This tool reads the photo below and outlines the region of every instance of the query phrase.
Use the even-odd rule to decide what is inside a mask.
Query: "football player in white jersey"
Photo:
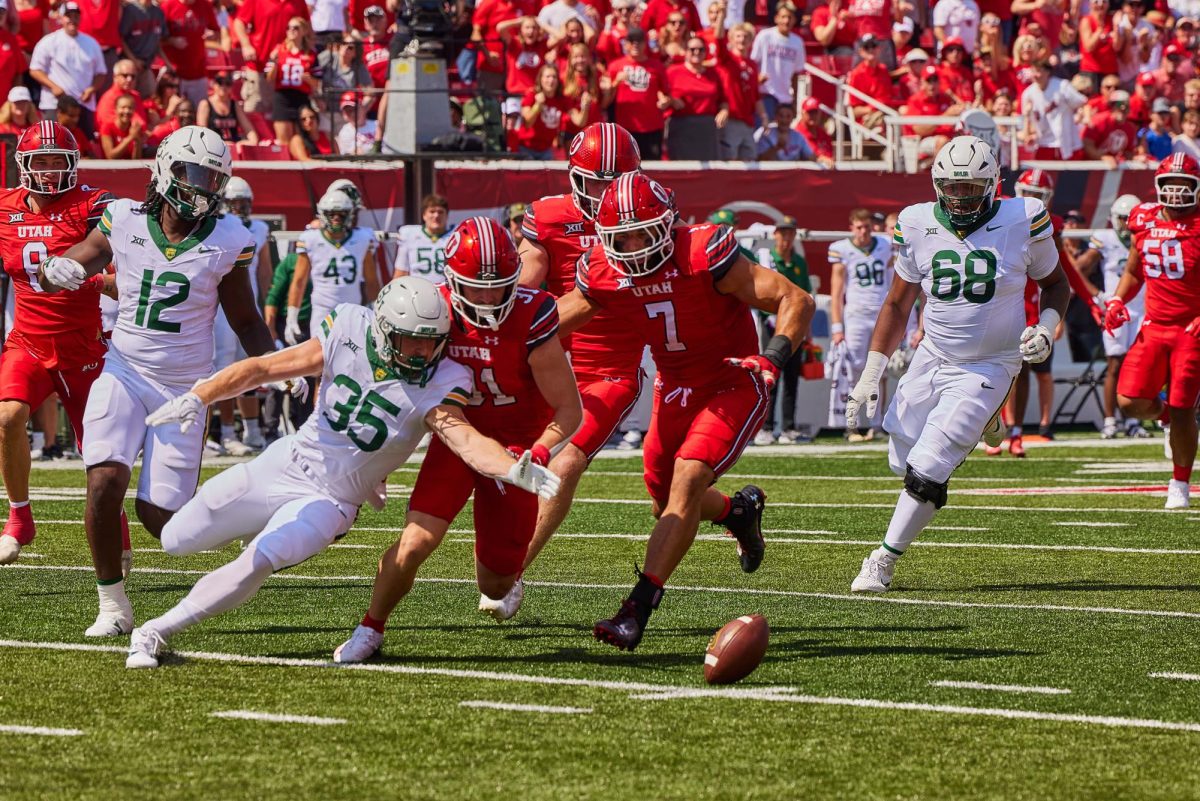
[[[994,199],[999,172],[993,151],[978,137],[958,136],[938,153],[931,172],[938,201],[906,207],[899,215],[893,238],[897,249],[895,277],[873,333],[867,366],[847,402],[847,425],[855,426],[862,412],[871,417],[879,400],[879,382],[890,356],[901,342],[914,300],[924,291],[924,335],[885,415],[884,428],[890,435],[889,464],[894,473],[904,476],[904,487],[881,546],[865,558],[851,591],[885,592],[890,584],[895,563],[946,502],[948,480],[987,430],[991,438],[1001,434],[999,412],[1023,361],[1038,363],[1049,356],[1055,328],[1065,311],[1070,291],[1053,238],[1050,216],[1040,200],[1034,198]],[[1025,327],[1024,292],[1027,276],[1042,287],[1038,324]]]
[[[187,428],[202,422],[207,405],[266,383],[317,374],[322,376],[315,412],[296,434],[278,440],[252,462],[234,466],[204,484],[192,501],[164,528],[162,540],[167,553],[182,555],[220,547],[239,539],[250,540],[238,558],[200,579],[190,593],[172,609],[134,630],[126,665],[130,668],[154,668],[169,636],[248,601],[271,574],[310,559],[348,531],[363,503],[383,504],[377,493],[380,483],[409,457],[426,430],[431,430],[475,471],[544,497],[556,495],[559,480],[550,470],[532,463],[530,451],[515,459],[502,444],[479,433],[463,416],[473,390],[471,371],[452,361],[441,361],[452,326],[449,308],[436,287],[421,278],[405,277],[387,284],[371,309],[355,304],[341,304],[318,323],[315,336],[297,347],[235,363],[149,415],[148,424]]]
[[[892,281],[892,244],[889,236],[873,232],[871,211],[858,207],[850,213],[850,237],[831,243],[828,253],[831,270],[830,292],[831,298],[831,347],[836,348],[844,344],[845,356],[850,362],[850,383],[855,385],[864,370],[875,323]],[[872,415],[866,436],[848,427],[847,432],[851,441],[871,440],[879,421]]]
[[[122,581],[120,515],[134,460],[143,453],[134,509],[141,523],[157,538],[167,522],[194,494],[199,475],[204,432],[202,426],[185,432],[178,426],[147,427],[145,415],[212,371],[215,316],[219,304],[246,352],[257,355],[274,350],[274,341],[260,316],[249,282],[257,249],[251,234],[238,218],[217,216],[221,193],[231,174],[231,154],[219,135],[206,128],[188,125],[171,134],[158,148],[145,203],[122,199],[110,203],[95,230],[63,256],[44,260],[39,269],[45,290],[74,289],[112,262],[120,303],[103,372],[91,389],[84,415],[83,461],[87,469],[88,494],[84,522],[98,581],[100,613],[85,635],[97,637],[127,634],[132,630],[133,612]]]
[[[399,243],[395,273],[396,277],[410,274],[419,276],[439,285],[444,283],[445,245],[453,231],[453,227],[448,225],[449,206],[447,200],[440,195],[432,194],[422,199],[421,210],[422,225],[402,225],[398,231]]]
[[[289,292],[284,337],[289,346],[305,339],[299,323],[300,307],[310,280],[312,285],[311,298],[310,336],[316,336],[316,328],[330,311],[342,303],[367,304],[373,302],[380,289],[379,275],[375,262],[376,241],[372,230],[352,226],[356,215],[355,204],[348,194],[339,189],[329,189],[319,201],[316,210],[321,227],[306,229],[296,241],[297,259]]]
[[[251,218],[253,199],[253,191],[245,179],[233,175],[225,185],[222,213],[240,220],[253,237],[257,252],[255,263],[250,270],[251,284],[256,303],[261,307],[261,290],[270,286],[273,270],[268,244],[269,228],[264,221]],[[260,405],[257,396],[252,393],[237,399],[237,407],[243,419],[243,439],[237,439],[234,430],[234,399],[224,400],[216,406],[220,419],[220,441],[207,440],[205,446],[218,455],[246,456],[265,447],[265,440],[259,426]],[[223,312],[219,310],[215,327],[215,346],[214,369],[219,370],[246,356]]]
[[[1095,231],[1090,241],[1090,247],[1080,258],[1076,268],[1082,273],[1088,273],[1099,264],[1103,283],[1102,288],[1089,284],[1088,289],[1101,308],[1113,297],[1125,269],[1132,240],[1127,224],[1130,213],[1141,202],[1136,195],[1128,194],[1118,197],[1112,204],[1109,216],[1111,228]],[[1144,316],[1144,299],[1139,295],[1126,304],[1130,314],[1130,321],[1113,333],[1103,332],[1102,337],[1107,363],[1104,390],[1104,423],[1101,438],[1111,439],[1116,437],[1120,429],[1116,418],[1117,404],[1117,381],[1125,355],[1135,340]],[[1146,438],[1149,434],[1135,417],[1125,420],[1125,432],[1127,437]]]

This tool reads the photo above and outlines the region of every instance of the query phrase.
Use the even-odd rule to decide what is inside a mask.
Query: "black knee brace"
[[[936,509],[942,508],[947,501],[948,482],[937,483],[916,474],[910,465],[906,465],[904,484],[906,491],[916,499],[933,503]]]

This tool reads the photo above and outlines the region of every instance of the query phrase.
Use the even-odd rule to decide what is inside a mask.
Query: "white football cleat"
[[[1151,434],[1143,427],[1139,421],[1134,420],[1127,425],[1125,432],[1125,436],[1129,438],[1142,439],[1151,438]]]
[[[1189,496],[1190,488],[1187,482],[1172,479],[1168,486],[1167,497],[1165,505],[1165,509],[1188,509],[1190,504]]]
[[[333,655],[333,661],[337,663],[359,663],[366,660],[378,652],[383,641],[384,635],[372,628],[362,625],[358,625],[349,639],[336,648]]]
[[[242,457],[249,456],[253,454],[252,448],[235,437],[222,439],[222,446],[228,455],[236,457]]]
[[[989,422],[982,435],[985,445],[990,449],[999,449],[1005,438],[1007,433],[1007,428],[1004,424],[999,414],[996,414]]]
[[[83,634],[87,637],[97,638],[121,636],[130,634],[133,629],[133,614],[131,606],[128,611],[116,612],[100,611],[95,621]]]
[[[121,556],[122,577],[123,579],[127,578],[131,570],[133,559],[133,554],[131,550],[123,550]]]
[[[492,599],[481,593],[478,610],[489,615],[499,622],[511,619],[520,609],[523,599],[524,592],[523,581],[518,579],[503,598],[499,600]]]
[[[163,637],[154,629],[138,628],[132,632],[126,663],[127,669],[150,669],[159,667],[159,655],[166,650],[166,643]]]
[[[768,446],[775,443],[775,439],[771,431],[761,430],[755,435],[754,442],[754,446]]]
[[[227,451],[222,444],[211,439],[206,439],[204,445],[204,450],[203,452],[205,456],[214,456],[218,457],[227,455]]]
[[[853,581],[851,587],[851,592],[867,592],[882,593],[888,591],[894,570],[895,562],[893,561],[885,564],[882,560],[872,554],[864,559],[860,573]]]
[[[247,447],[255,451],[262,451],[266,446],[266,441],[260,429],[257,433],[243,433],[242,443]]]
[[[1117,423],[1115,421],[1110,423],[1105,423],[1101,431],[1101,438],[1106,440],[1111,439],[1115,439],[1117,436],[1119,431]]]
[[[18,540],[10,535],[0,535],[0,565],[7,565],[16,562],[22,547]]]

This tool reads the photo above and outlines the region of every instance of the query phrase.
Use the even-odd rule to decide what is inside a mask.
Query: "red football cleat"
[[[1011,437],[1009,445],[1009,451],[1011,455],[1017,458],[1023,458],[1026,456],[1026,452],[1023,446],[1022,438],[1020,435]]]
[[[34,540],[36,533],[36,527],[29,504],[19,508],[10,507],[10,514],[9,518],[0,534],[0,564],[10,564],[16,561],[21,549],[29,544]]]

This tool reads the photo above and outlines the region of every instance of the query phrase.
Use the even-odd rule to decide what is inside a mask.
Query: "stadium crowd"
[[[880,105],[914,116],[955,115],[975,107],[1021,122],[1000,128],[1003,137],[1016,137],[1023,158],[1157,161],[1174,151],[1200,155],[1200,78],[1196,72],[1198,3],[1193,0],[936,0],[816,0],[800,7],[787,0],[478,0],[422,0],[242,0],[0,0],[0,133],[18,133],[44,118],[55,119],[73,130],[86,158],[142,158],[178,127],[194,123],[217,130],[241,158],[305,158],[378,152],[389,57],[433,29],[450,68],[453,128],[443,147],[517,153],[531,159],[562,158],[572,136],[592,121],[613,120],[632,132],[645,158],[833,161],[833,121],[819,98],[797,93],[806,62],[841,77],[854,91],[851,111],[864,126],[881,125]],[[936,141],[953,133],[950,125],[906,125],[903,133]]]

